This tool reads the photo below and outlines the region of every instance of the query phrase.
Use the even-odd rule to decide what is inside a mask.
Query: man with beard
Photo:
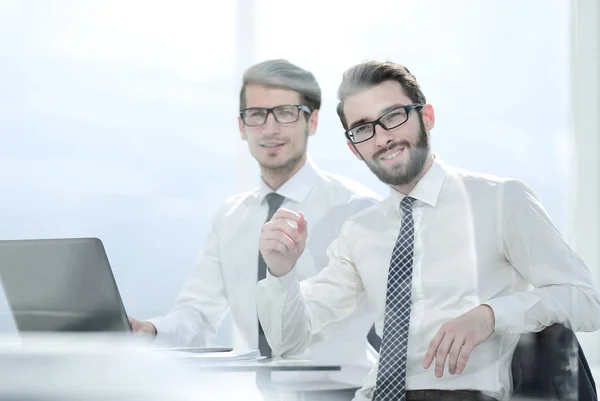
[[[374,204],[380,199],[373,191],[354,181],[319,170],[307,155],[307,139],[316,132],[321,101],[321,90],[313,74],[284,60],[269,60],[251,67],[244,74],[240,95],[239,130],[251,153],[259,164],[261,176],[260,189],[228,198],[214,217],[196,266],[184,286],[172,311],[165,316],[143,321],[130,318],[133,330],[155,336],[158,343],[173,346],[213,346],[218,326],[229,310],[240,338],[234,337],[234,350],[241,351],[259,349],[264,357],[272,354],[256,315],[255,290],[257,281],[265,277],[266,266],[258,250],[259,236],[263,225],[282,204],[287,209],[305,212],[316,231],[297,267],[299,277],[306,278],[313,276],[325,265],[327,245],[338,235],[342,224],[348,217]],[[373,314],[366,308],[362,312],[333,326],[323,335],[327,339],[309,350],[302,358],[343,366],[341,372],[321,373],[314,377],[299,374],[298,380],[337,381],[342,394],[355,391],[373,365],[374,354],[366,339],[374,320]]]
[[[521,333],[536,332],[558,322],[576,331],[593,331],[600,328],[600,294],[594,286],[589,270],[561,236],[532,190],[519,181],[470,172],[449,166],[430,150],[429,135],[435,124],[434,108],[428,104],[414,76],[404,66],[387,62],[365,62],[346,70],[338,94],[340,102],[337,108],[351,151],[368,165],[375,175],[392,189],[389,198],[347,220],[338,238],[328,247],[329,263],[317,276],[300,282],[295,265],[305,248],[310,224],[302,212],[279,209],[261,233],[260,248],[268,267],[267,278],[258,284],[257,301],[258,313],[274,353],[285,355],[300,352],[323,330],[354,313],[368,302],[376,312],[376,330],[382,337],[379,361],[356,396],[356,400],[472,400],[507,399],[511,390],[510,362]]]

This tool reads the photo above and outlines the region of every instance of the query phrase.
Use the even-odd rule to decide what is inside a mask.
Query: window
[[[522,179],[535,190],[561,231],[567,228],[567,203],[569,112],[569,4],[559,0],[526,2],[516,0],[491,2],[468,0],[455,2],[435,1],[421,2],[373,0],[366,9],[362,0],[337,3],[308,0],[299,8],[295,4],[270,0],[257,0],[256,59],[283,57],[313,71],[322,86],[324,98],[317,135],[310,140],[310,153],[322,168],[358,179],[387,196],[388,190],[346,147],[342,127],[335,112],[336,92],[344,70],[356,63],[370,59],[389,60],[405,64],[419,81],[428,101],[436,109],[436,126],[431,133],[432,147],[445,162],[481,172]]]
[[[309,141],[310,154],[321,168],[360,180],[385,196],[389,192],[347,148],[335,110],[337,87],[346,68],[365,59],[388,59],[406,64],[420,82],[429,101],[436,108],[437,124],[432,133],[432,145],[446,162],[482,172],[519,178],[533,187],[562,232],[567,224],[569,101],[569,4],[559,0],[481,2],[476,0],[420,2],[381,0],[341,2],[306,0],[301,4],[272,0],[146,2],[142,1],[64,2],[37,2],[35,8],[16,0],[0,3],[0,38],[0,71],[0,238],[97,236],[103,239],[128,312],[141,319],[164,313],[170,308],[194,261],[211,219],[224,198],[258,183],[258,168],[240,140],[236,120],[240,74],[240,55],[253,62],[271,58],[286,58],[314,72],[321,85],[324,98],[317,135]],[[0,331],[12,326],[7,309],[0,307]],[[241,44],[240,25],[253,33]]]
[[[213,214],[224,198],[235,192],[235,153],[233,143],[237,143],[237,80],[235,76],[234,5],[232,1],[210,3],[210,19],[206,4],[194,1],[154,2],[37,2],[34,8],[19,0],[0,4],[0,70],[0,222],[0,238],[22,238],[96,236],[103,240],[128,312],[133,316],[145,318],[168,311],[194,262]],[[0,330],[13,328],[3,297],[0,312]]]

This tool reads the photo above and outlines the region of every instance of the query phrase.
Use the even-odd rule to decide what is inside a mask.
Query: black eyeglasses
[[[372,138],[375,134],[375,125],[381,125],[386,130],[390,130],[396,128],[408,121],[409,113],[413,110],[423,107],[423,104],[410,104],[408,105],[402,106],[385,113],[376,120],[359,124],[349,129],[345,132],[345,136],[354,144],[364,142]]]
[[[296,122],[298,120],[301,110],[307,113],[311,112],[310,108],[304,105],[282,105],[272,108],[248,108],[240,111],[240,115],[245,125],[250,126],[259,126],[265,123],[269,113],[273,114],[276,121],[282,124],[288,124]]]

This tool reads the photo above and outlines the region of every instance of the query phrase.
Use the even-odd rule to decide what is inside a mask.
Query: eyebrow
[[[397,103],[380,110],[378,118],[387,113],[395,109],[400,108],[405,106],[405,104],[399,103]],[[349,130],[359,125],[373,121],[366,118],[362,118],[353,123],[349,126]]]

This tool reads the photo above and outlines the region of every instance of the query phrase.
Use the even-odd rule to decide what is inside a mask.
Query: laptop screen
[[[13,318],[19,331],[56,331],[83,332],[130,331],[130,325],[102,242],[95,238],[82,238],[78,239],[53,239],[0,241],[0,277]]]

